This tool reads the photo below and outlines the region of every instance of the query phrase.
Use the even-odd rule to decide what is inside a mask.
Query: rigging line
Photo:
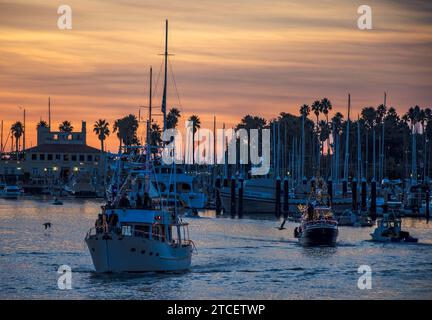
[[[175,90],[177,97],[180,108],[183,109],[180,99],[179,94],[178,92],[176,83],[174,74],[171,62],[172,61],[168,60],[169,62],[171,74],[175,89]]]
[[[163,60],[160,65],[160,67],[157,78],[156,83],[155,82],[153,93],[154,91],[154,96],[152,97],[156,97],[157,95],[157,91],[160,78],[160,76],[162,72]]]

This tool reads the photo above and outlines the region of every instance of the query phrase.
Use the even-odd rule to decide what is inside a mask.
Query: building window
[[[83,155],[79,155],[79,161],[81,162],[85,161],[85,156]]]
[[[45,154],[40,154],[39,156],[39,160],[44,161],[45,159]]]
[[[87,157],[87,161],[90,162],[94,161],[93,160],[93,156],[92,155],[88,155]]]
[[[95,161],[98,162],[99,162],[100,158],[100,157],[96,155],[95,157]]]
[[[64,154],[63,157],[63,161],[69,161],[69,155],[68,154]]]
[[[68,134],[70,135],[67,135],[67,140],[73,140],[73,138],[72,134]]]
[[[34,175],[38,175],[38,168],[32,168],[32,174]]]
[[[58,135],[56,134],[53,135],[53,140],[58,140]]]
[[[53,155],[52,154],[48,154],[47,156],[47,160],[50,161],[54,160],[53,159]]]
[[[60,160],[61,159],[61,155],[60,154],[56,154],[55,157],[56,160]]]
[[[76,155],[72,155],[71,158],[72,161],[77,161],[77,156]]]
[[[37,160],[37,154],[32,154],[31,157],[32,160]]]

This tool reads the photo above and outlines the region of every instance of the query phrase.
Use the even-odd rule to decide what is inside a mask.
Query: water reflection
[[[288,221],[284,230],[278,230],[281,220],[270,214],[245,215],[241,218],[231,219],[230,215],[217,215],[211,210],[200,212],[201,218],[184,217],[190,224],[190,234],[198,248],[198,254],[193,256],[191,269],[185,273],[96,274],[89,254],[83,240],[100,209],[101,200],[66,199],[63,206],[53,206],[50,199],[24,199],[17,201],[5,201],[0,199],[0,288],[0,298],[89,299],[267,299],[353,298],[380,299],[388,297],[405,299],[410,298],[432,298],[431,288],[432,258],[432,226],[424,220],[404,219],[404,228],[419,239],[419,244],[379,244],[368,241],[372,228],[341,227],[337,247],[303,248],[293,236],[293,231],[297,223]],[[370,264],[374,271],[374,289],[364,292],[356,289],[357,269],[360,264]],[[61,293],[56,287],[58,265],[69,264],[73,272],[73,290]],[[42,224],[47,221],[52,222],[52,228],[46,233]]]

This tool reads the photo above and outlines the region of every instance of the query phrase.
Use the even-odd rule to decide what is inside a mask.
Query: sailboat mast
[[[151,123],[152,121],[152,68],[150,65],[149,84],[149,110],[147,124],[147,144],[150,144]]]
[[[165,41],[164,63],[164,81],[163,94],[162,103],[163,123],[163,128],[165,131],[166,127],[166,109],[167,89],[167,73],[168,53],[168,20],[166,20]]]
[[[358,181],[361,181],[362,176],[361,171],[362,166],[361,163],[362,159],[361,158],[361,147],[360,128],[360,120],[358,115],[357,126],[357,167],[357,176]]]
[[[23,152],[26,148],[26,111],[24,107],[23,112]]]
[[[51,111],[50,102],[50,98],[49,96],[48,105],[48,126],[51,131]]]
[[[3,119],[1,122],[1,143],[0,148],[1,152],[0,153],[0,157],[2,156],[3,150]]]
[[[385,176],[384,167],[384,157],[385,139],[384,141],[385,135],[385,119],[383,116],[382,122],[383,120],[382,127],[382,138],[381,157],[381,174],[382,174],[381,178],[382,180]],[[386,109],[386,101],[387,95],[386,97],[386,92],[384,92],[384,106]]]
[[[345,157],[344,166],[344,180],[348,181],[348,168],[349,162],[348,164],[349,158],[349,137],[350,117],[350,111],[351,103],[350,94],[348,94],[348,114],[347,118],[346,135]]]

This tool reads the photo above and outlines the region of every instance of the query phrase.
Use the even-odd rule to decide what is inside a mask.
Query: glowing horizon
[[[260,0],[242,1],[149,1],[67,1],[73,11],[73,29],[64,31],[57,28],[57,1],[40,1],[31,4],[20,1],[0,1],[0,120],[4,120],[5,137],[12,123],[22,119],[22,105],[27,111],[27,147],[36,145],[36,124],[41,118],[47,121],[48,97],[51,97],[53,131],[64,120],[70,120],[76,129],[81,128],[81,120],[87,121],[87,143],[98,148],[101,144],[92,131],[93,123],[100,118],[106,119],[112,127],[114,120],[130,113],[138,114],[138,106],[148,104],[148,67],[153,66],[155,88],[162,60],[165,18],[170,19],[169,51],[175,55],[170,59],[176,81],[170,78],[169,85],[168,108],[177,107],[182,111],[182,122],[195,113],[201,118],[202,127],[213,128],[213,115],[217,117],[217,127],[233,127],[247,113],[271,119],[283,111],[297,115],[302,104],[326,97],[334,104],[333,112],[346,113],[347,95],[350,91],[354,119],[362,107],[383,103],[383,93],[387,92],[387,105],[395,107],[400,114],[413,105],[432,106],[432,23],[432,5],[426,1],[374,1],[369,3],[373,11],[373,30],[361,31],[357,28],[357,9],[361,2],[337,0],[322,2],[317,0],[303,1]],[[155,112],[159,113],[162,86],[160,77],[153,102]],[[114,133],[106,140],[108,149],[116,150],[118,142]],[[178,102],[176,87],[180,98]]]

